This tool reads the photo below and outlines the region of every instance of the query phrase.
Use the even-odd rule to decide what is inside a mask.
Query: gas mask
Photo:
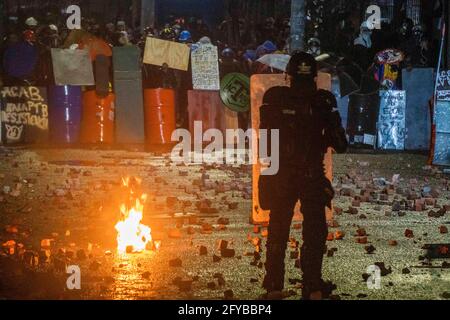
[[[320,46],[312,45],[314,46],[312,46],[308,49],[308,53],[314,56],[315,57],[316,57],[320,55],[321,55],[321,50]]]

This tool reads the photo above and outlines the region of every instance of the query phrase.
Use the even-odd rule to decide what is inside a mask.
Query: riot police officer
[[[301,267],[303,274],[303,299],[321,299],[332,292],[322,279],[321,273],[323,256],[326,248],[327,227],[325,212],[326,206],[331,207],[331,201],[334,196],[334,191],[330,181],[325,177],[324,158],[329,146],[339,153],[345,152],[348,144],[339,113],[333,110],[338,106],[336,100],[331,92],[316,89],[317,63],[311,54],[299,51],[294,53],[287,68],[287,73],[291,79],[291,87],[274,87],[266,92],[261,109],[261,129],[278,129],[280,134],[279,145],[280,169],[275,176],[261,176],[259,183],[260,203],[262,209],[271,211],[267,242],[266,273],[263,286],[269,293],[282,291],[284,287],[284,261],[295,205],[299,199],[302,205],[301,210],[304,216],[303,229],[303,245],[301,249]]]

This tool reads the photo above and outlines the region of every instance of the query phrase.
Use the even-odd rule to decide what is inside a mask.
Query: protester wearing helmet
[[[308,53],[315,57],[321,55],[321,43],[319,39],[315,37],[308,39],[308,48],[307,53]]]
[[[400,43],[398,47],[405,55],[405,59],[404,63],[408,68],[424,66],[423,62],[427,63],[426,47],[422,41],[422,29],[420,25],[414,27],[414,22],[410,19],[405,19],[402,24],[399,31],[399,37]]]
[[[235,58],[235,53],[233,49],[229,48],[225,48],[221,53],[221,56],[222,58],[233,59]]]
[[[204,36],[197,42],[201,45],[205,45],[207,44],[211,45],[212,43],[211,39],[209,37],[205,36]]]
[[[239,62],[235,59],[236,55],[233,49],[229,48],[226,48],[221,52],[221,56],[219,60],[219,65],[220,77],[222,78],[226,76],[227,74],[232,73],[241,73],[242,71],[241,64],[240,66]]]
[[[325,208],[330,207],[334,192],[330,181],[326,178],[324,170],[324,158],[329,146],[338,152],[345,152],[347,145],[345,131],[342,127],[339,113],[332,110],[337,106],[335,97],[329,91],[317,90],[317,64],[313,56],[304,52],[294,52],[286,70],[291,80],[291,87],[273,87],[265,93],[261,110],[261,129],[279,130],[279,143],[270,148],[279,147],[279,171],[274,175],[261,176],[259,182],[260,209],[271,211],[266,256],[266,275],[262,286],[267,290],[269,299],[281,296],[284,285],[285,268],[284,263],[294,209],[299,199],[304,219],[303,226],[303,246],[301,250],[301,268],[303,272],[303,299],[321,299],[331,294],[334,286],[323,281],[321,272],[327,234]]]
[[[419,24],[415,26],[414,27],[412,31],[416,44],[417,48],[417,52],[416,59],[414,59],[417,63],[418,66],[428,66],[430,61],[433,59],[430,55],[430,45],[428,41],[427,37],[425,37],[425,28],[423,25]]]
[[[164,40],[175,41],[176,38],[176,34],[174,30],[170,27],[165,27],[160,33],[160,38]]]
[[[37,29],[38,25],[38,21],[33,17],[30,17],[26,19],[25,24],[28,30],[29,29],[35,31]]]
[[[260,46],[256,49],[256,52],[257,58],[261,58],[263,56],[267,54],[271,54],[277,51],[277,47],[276,46],[273,42],[269,41],[266,41]]]
[[[179,42],[184,43],[192,43],[192,37],[190,32],[186,30],[185,30],[181,32],[179,37],[178,40]]]

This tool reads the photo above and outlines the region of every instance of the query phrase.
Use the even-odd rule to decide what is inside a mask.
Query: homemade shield
[[[144,63],[154,65],[161,66],[166,63],[170,68],[186,71],[188,70],[190,53],[190,49],[187,45],[170,41],[162,40],[148,37],[146,41],[144,56]]]
[[[142,77],[140,62],[140,51],[138,47],[133,46],[113,47],[114,86],[116,98],[116,126],[115,128],[116,142],[121,144],[136,143],[134,144],[144,143],[145,139],[144,118],[144,111]]]
[[[246,75],[239,73],[230,73],[223,78],[221,82],[221,86],[220,95],[222,101],[225,106],[229,108],[233,111],[240,112],[247,112],[250,107],[250,79]]]
[[[435,112],[436,132],[433,163],[435,165],[443,165],[450,166],[450,101],[437,101],[437,104],[435,108]]]
[[[24,143],[44,143],[48,142],[49,128],[49,115],[47,97],[47,89],[44,87],[36,87],[30,86],[28,87],[3,87],[1,91],[1,125],[2,141],[7,144]]]
[[[445,70],[440,72],[437,81],[436,92],[437,90],[436,99],[442,101],[450,101],[450,70]]]
[[[316,58],[318,61],[319,70],[329,73],[335,76],[339,79],[339,87],[340,97],[345,97],[354,92],[358,91],[361,87],[362,77],[363,72],[360,67],[356,64],[345,58],[332,55],[325,54]]]
[[[404,68],[402,75],[403,90],[405,90],[407,98],[406,105],[406,125],[407,131],[405,145],[405,150],[428,150],[430,145],[431,127],[431,119],[429,109],[429,101],[433,98],[434,84],[434,69],[430,68],[417,68],[409,71]]]
[[[79,142],[81,128],[82,106],[82,90],[80,86],[49,86],[49,109],[50,137],[51,142],[57,144],[73,144]]]
[[[201,121],[202,125],[203,133],[209,129],[219,129],[225,136],[226,132],[226,129],[239,129],[238,120],[238,114],[224,106],[220,98],[218,91],[210,91],[192,90],[188,92],[188,102],[189,124],[190,131],[195,140],[194,143],[202,143],[202,141],[197,141],[198,135],[194,135],[194,122]]]
[[[376,70],[375,75],[375,79],[378,80],[382,87],[386,90],[398,90],[398,82],[400,67],[400,63],[405,59],[404,53],[396,49],[386,49],[376,54],[375,58]]]
[[[265,55],[259,59],[257,61],[270,67],[281,71],[286,71],[287,66],[291,57],[290,55],[280,54],[267,54]]]
[[[81,137],[80,139],[81,143],[97,144],[110,144],[114,142],[114,125],[115,113],[114,94],[111,93],[105,97],[97,94],[95,90],[92,90],[83,92],[83,113],[81,125]]]
[[[175,101],[175,93],[173,89],[144,89],[145,122],[146,142],[150,145],[163,145],[172,144],[171,137],[176,128]]]
[[[285,86],[289,85],[284,75],[280,74],[266,74],[262,75],[254,75],[251,79],[251,101],[252,127],[257,133],[259,137],[260,117],[260,109],[265,92],[272,87],[277,86]],[[261,171],[261,165],[258,158],[257,163],[253,165],[253,183],[252,181],[253,191],[252,222],[256,224],[267,223],[270,219],[270,211],[262,210],[260,207],[258,183]],[[318,87],[330,91],[331,89],[331,74],[319,73],[318,78]],[[330,150],[326,156],[324,161],[327,177],[331,182],[333,177],[332,158],[332,151]],[[295,211],[294,219],[298,220],[302,220],[301,211],[301,205],[298,201]],[[326,212],[327,220],[331,220],[333,216],[333,212],[327,207]],[[255,150],[259,150],[258,141],[253,146]]]
[[[82,86],[95,85],[92,62],[91,61],[88,50],[55,49],[51,49],[55,82],[56,85],[67,85]]]
[[[377,92],[370,94],[359,94],[355,93],[349,96],[347,131],[349,138],[349,143],[357,147],[364,147],[375,148],[376,144],[377,126],[380,99],[378,90]]]
[[[218,61],[218,50],[216,46],[211,45],[207,44],[199,45],[191,54],[191,58],[193,87],[194,90],[220,90],[219,64]]]
[[[332,91],[335,96],[337,100],[338,106],[338,110],[342,119],[342,124],[344,128],[347,128],[348,121],[349,101],[349,96],[343,96],[341,95],[340,82],[339,78],[336,75],[332,77]]]
[[[387,91],[380,91],[380,106],[378,126],[378,148],[386,150],[405,150],[406,124],[406,92],[397,90],[389,90]]]

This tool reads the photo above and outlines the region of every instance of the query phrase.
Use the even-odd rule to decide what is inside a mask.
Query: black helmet
[[[233,50],[234,49],[228,48],[226,48],[221,52],[221,56],[224,58],[235,58],[235,54]]]
[[[308,79],[314,79],[317,75],[317,63],[314,57],[306,52],[300,51],[295,51],[292,56],[289,62],[286,70],[287,74],[295,78],[303,79],[307,80]]]

